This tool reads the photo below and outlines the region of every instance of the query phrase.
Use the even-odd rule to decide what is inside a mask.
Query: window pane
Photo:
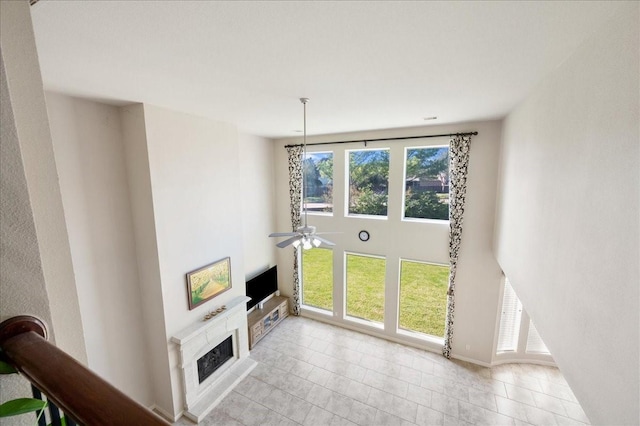
[[[517,350],[521,318],[522,306],[515,292],[507,279],[505,278],[503,299],[499,334],[498,339],[497,352],[513,351]]]
[[[386,263],[385,259],[359,255],[347,254],[346,259],[346,311],[347,315],[363,319],[382,323],[384,319],[384,301],[385,275]]]
[[[309,250],[302,250],[302,270],[303,274],[302,285],[302,304],[328,310],[333,312],[333,250],[316,248]]]
[[[444,147],[418,148],[406,149],[405,178],[405,203],[404,218],[416,218],[448,220],[449,210],[449,164],[448,148]]]
[[[333,206],[332,194],[333,184],[333,153],[329,152],[323,153],[307,153],[304,164],[304,201],[308,211],[325,212],[333,212]]]
[[[389,168],[389,153],[388,149],[382,149],[380,150],[371,150],[349,151],[349,214],[374,215],[383,216],[387,215],[388,182]]]
[[[550,354],[549,350],[548,350],[532,321],[530,319],[526,348],[526,352],[531,353],[546,354]]]
[[[449,270],[448,266],[437,265],[401,260],[400,285],[399,318],[399,328],[419,332],[440,337],[444,336]]]

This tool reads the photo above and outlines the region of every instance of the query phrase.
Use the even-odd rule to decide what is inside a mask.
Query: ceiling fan
[[[298,227],[295,232],[279,233],[271,233],[268,237],[291,237],[275,245],[282,249],[292,244],[297,249],[301,244],[303,249],[307,250],[314,247],[318,247],[322,244],[329,246],[333,246],[336,244],[317,235],[328,234],[327,232],[323,233],[318,233],[315,226],[308,225],[307,216],[307,208],[306,201],[304,201],[304,190],[303,193],[303,202],[304,224]],[[306,105],[309,100],[308,98],[300,98],[304,111],[304,130],[302,163],[306,158]],[[305,188],[304,173],[303,174],[303,188]]]

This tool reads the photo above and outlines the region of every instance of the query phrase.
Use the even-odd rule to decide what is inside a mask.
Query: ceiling
[[[41,0],[31,8],[45,89],[120,105],[136,102],[148,103],[236,124],[242,132],[268,137],[296,136],[302,125],[302,107],[297,98],[308,97],[308,133],[320,134],[501,118],[521,102],[541,79],[559,65],[621,5],[615,2],[392,2],[234,1],[63,1]],[[438,120],[424,121],[427,116],[438,116]]]

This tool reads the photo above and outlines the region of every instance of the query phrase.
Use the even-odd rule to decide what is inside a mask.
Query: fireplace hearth
[[[227,310],[209,320],[195,323],[173,336],[171,340],[178,345],[180,356],[180,368],[182,372],[184,403],[184,415],[196,422],[200,421],[255,367],[256,362],[249,358],[246,306],[247,297],[239,296],[226,303]]]

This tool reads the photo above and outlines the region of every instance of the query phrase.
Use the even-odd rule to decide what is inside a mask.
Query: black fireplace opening
[[[214,372],[228,360],[233,357],[233,353],[232,336],[230,336],[203,356],[197,361],[199,383],[201,383],[214,373]]]

